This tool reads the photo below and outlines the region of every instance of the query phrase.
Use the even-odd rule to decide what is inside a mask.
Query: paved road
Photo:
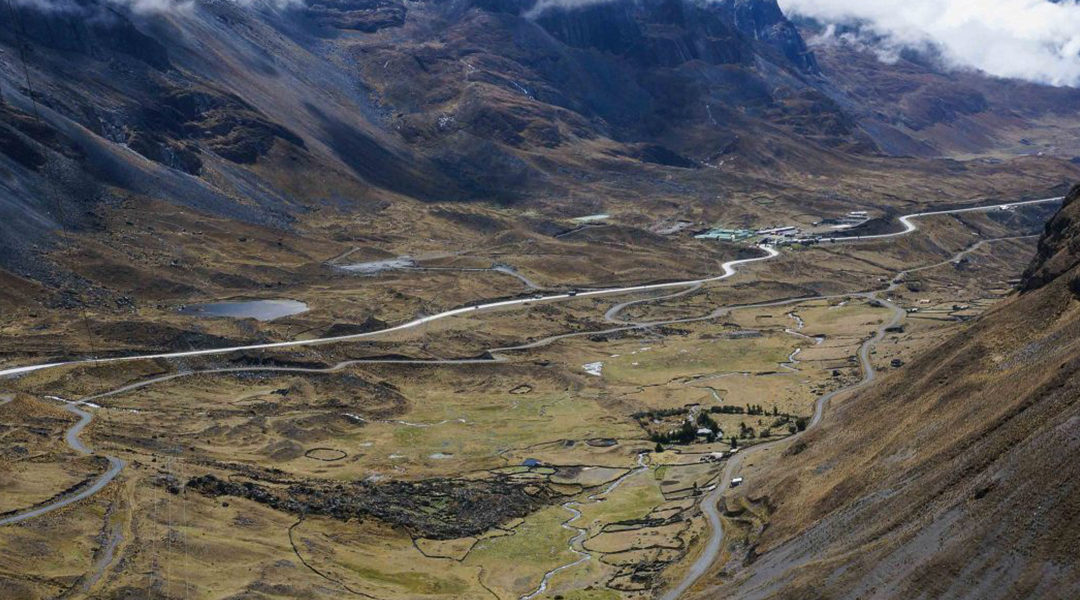
[[[0,526],[17,523],[46,514],[80,501],[93,495],[102,489],[116,477],[124,467],[124,463],[121,459],[114,457],[107,457],[109,464],[108,469],[91,484],[75,494],[61,498],[52,503],[0,519]],[[82,430],[91,422],[93,415],[89,412],[83,410],[74,404],[65,402],[64,408],[79,417],[79,421],[66,432],[65,439],[69,446],[77,452],[87,456],[95,453],[78,438]]]
[[[957,253],[947,260],[925,266],[904,270],[895,275],[887,288],[876,292],[844,295],[876,300],[894,311],[891,318],[860,346],[858,357],[863,373],[861,380],[855,384],[832,392],[821,397],[816,401],[813,416],[807,427],[808,432],[819,425],[823,418],[825,410],[831,400],[840,395],[856,391],[869,385],[876,379],[878,374],[870,359],[871,350],[886,336],[886,330],[899,324],[905,317],[907,311],[891,302],[878,298],[878,294],[890,292],[898,288],[909,274],[940,267],[960,259],[977,250],[987,243],[1031,238],[1039,235],[1026,235],[982,240]],[[719,502],[726,491],[728,484],[748,457],[781,444],[786,444],[803,435],[806,431],[776,441],[753,446],[732,456],[728,461],[716,488],[702,500],[701,507],[710,528],[710,536],[702,553],[677,585],[662,596],[662,600],[676,600],[696,583],[711,567],[719,557],[724,536],[719,511]],[[900,219],[912,228],[904,233],[915,231],[914,223]],[[952,213],[945,211],[912,216],[923,216]],[[961,212],[972,212],[969,208]],[[884,236],[891,237],[903,233]]]
[[[0,377],[16,376],[51,368],[84,364],[103,364],[148,359],[165,359],[224,354],[239,351],[294,347],[359,340],[415,328],[431,322],[456,316],[518,306],[532,302],[562,301],[583,298],[681,288],[687,289],[662,298],[677,297],[694,291],[704,284],[726,279],[734,275],[740,266],[776,258],[780,253],[772,246],[760,246],[766,255],[753,258],[729,261],[722,265],[722,273],[714,277],[693,280],[583,291],[501,301],[454,309],[423,317],[379,331],[335,337],[157,354],[69,361],[10,368],[0,371]],[[702,556],[695,563],[685,579],[664,598],[676,598],[699,578],[717,556],[723,535],[716,512],[716,501],[723,490],[722,484],[702,504],[713,533]],[[48,513],[88,497],[99,491],[121,472],[124,462],[114,457],[108,457],[110,468],[90,486],[76,494],[59,500],[55,503],[2,519],[0,525],[11,524]],[[991,206],[920,213],[899,217],[905,229],[897,233],[836,239],[840,242],[895,237],[916,231],[918,227],[912,219],[928,216],[995,210],[1003,206],[1019,206],[1060,201],[1061,197]],[[491,362],[496,359],[470,359],[439,361],[397,360],[346,361],[325,369],[311,369],[280,367],[221,369],[204,371],[210,373],[260,370],[298,372],[325,372],[364,362],[379,362],[403,364],[466,364]],[[80,421],[67,432],[66,439],[71,447],[84,454],[93,453],[78,438],[79,433],[92,420],[92,415],[65,401],[66,409],[80,416]],[[179,373],[131,385],[92,397],[97,398],[186,375]],[[864,379],[857,387],[868,384],[876,376],[867,359],[870,347],[864,344],[859,357],[864,360]],[[577,334],[565,334],[514,347],[495,350],[491,353],[532,348]],[[617,314],[628,306],[655,298],[623,303],[609,310],[605,316],[610,321],[617,322]],[[839,391],[818,400],[811,426],[820,421],[826,403]],[[729,475],[745,454],[740,454],[730,461],[721,482],[730,479]],[[707,317],[669,321],[673,323],[706,319],[731,309],[719,309]],[[770,302],[763,305],[782,305],[807,300],[803,298]],[[883,330],[866,344],[876,343],[883,335]],[[656,324],[634,324],[625,329],[639,328]],[[889,289],[899,286],[900,274]]]
[[[719,511],[719,502],[726,491],[728,482],[733,479],[740,466],[748,457],[781,444],[785,444],[805,434],[806,431],[779,440],[750,447],[730,457],[715,489],[702,500],[701,507],[709,526],[710,536],[702,552],[679,583],[662,596],[663,600],[676,600],[689,589],[709,570],[719,557],[724,536]],[[869,358],[872,348],[886,336],[886,329],[900,323],[906,314],[902,308],[890,302],[878,299],[881,303],[893,310],[892,318],[878,329],[875,334],[861,345],[858,355],[863,371],[863,377],[857,384],[837,390],[819,398],[815,404],[814,414],[806,430],[811,430],[821,422],[825,408],[832,399],[839,395],[857,390],[868,385],[876,378],[877,374]],[[849,294],[846,296],[860,296],[876,300],[876,292],[865,294]]]
[[[458,308],[423,317],[382,330],[357,334],[307,340],[299,340],[221,348],[143,355],[67,361],[10,368],[0,371],[0,377],[21,375],[41,370],[65,366],[114,363],[148,359],[167,359],[226,354],[238,351],[271,349],[306,346],[359,340],[413,329],[432,322],[452,317],[499,309],[514,307],[533,302],[563,301],[572,299],[604,296],[676,288],[718,281],[731,277],[737,272],[737,267],[747,264],[772,259],[780,254],[773,247],[763,246],[764,256],[727,262],[722,265],[723,274],[714,277],[695,280],[633,286],[547,295],[494,302]]]
[[[1061,197],[1006,203],[995,205],[915,213],[899,217],[899,221],[905,227],[901,231],[892,233],[862,236],[832,238],[838,241],[855,240],[865,240],[884,239],[906,235],[917,230],[917,225],[913,220],[923,217],[999,210],[1006,207],[1010,208],[1061,201]]]
[[[769,246],[761,246],[766,255],[748,259],[728,261],[722,265],[722,274],[709,278],[653,284],[583,291],[576,294],[564,293],[486,303],[468,307],[462,307],[419,318],[387,329],[364,333],[307,340],[298,340],[231,347],[155,354],[68,361],[18,367],[0,370],[0,377],[19,375],[50,368],[82,364],[102,364],[147,359],[166,359],[225,354],[238,351],[274,349],[315,345],[359,340],[413,329],[432,322],[456,316],[519,306],[531,302],[563,301],[578,298],[595,297],[697,286],[726,279],[734,275],[741,266],[774,258],[781,253]],[[904,226],[903,230],[895,233],[867,236],[832,238],[839,242],[846,242],[889,238],[908,234],[919,229],[913,219],[930,216],[996,210],[1006,206],[1012,207],[1043,203],[1060,202],[1062,197],[988,206],[919,213],[902,216],[899,220]]]

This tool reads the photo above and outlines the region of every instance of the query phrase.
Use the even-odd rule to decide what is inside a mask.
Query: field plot
[[[1004,226],[975,220],[930,225],[927,240],[839,248],[797,248],[762,266],[754,282],[725,282],[648,294],[543,302],[461,316],[363,341],[212,356],[61,368],[18,379],[14,401],[0,404],[0,440],[5,443],[0,512],[35,506],[102,473],[104,456],[119,456],[127,465],[107,491],[21,526],[0,528],[0,585],[13,585],[16,573],[31,573],[38,583],[13,589],[27,596],[60,596],[67,590],[121,594],[151,590],[161,598],[212,598],[251,595],[333,598],[364,594],[384,599],[455,598],[645,600],[681,572],[701,549],[706,526],[697,503],[716,486],[730,452],[790,435],[805,427],[818,397],[859,380],[858,348],[893,313],[866,293],[872,289],[911,311],[870,357],[881,370],[894,369],[1006,293],[1027,239],[974,246],[970,227],[997,233]],[[368,275],[334,273],[335,280],[293,296],[311,309],[267,324],[206,319],[200,331],[222,343],[247,336],[313,337],[361,332],[482,297],[529,294],[526,280],[490,269],[492,260],[464,254],[426,257],[416,262],[431,272],[394,268]],[[63,440],[75,419],[62,403],[81,399],[95,417],[80,438],[101,457],[78,456]],[[537,259],[525,260],[513,243],[504,249],[527,280],[555,281],[566,274]],[[748,540],[761,520],[749,506],[728,517],[733,541]],[[59,559],[42,551],[51,535],[74,540]],[[661,264],[619,271],[628,279],[659,276]],[[344,258],[376,262],[395,259],[359,250]],[[175,327],[183,318],[169,312],[159,324]],[[375,314],[371,302],[393,305]],[[897,272],[916,266],[891,285]]]
[[[737,445],[779,437],[810,411],[815,390],[839,384],[832,366],[845,364],[867,330],[880,320],[879,309],[855,300],[805,302],[777,308],[737,310],[723,316],[661,328],[563,338],[533,349],[506,353],[506,362],[487,365],[429,365],[359,364],[327,372],[302,373],[278,369],[271,360],[237,372],[170,374],[144,362],[110,375],[117,384],[150,383],[94,397],[109,427],[92,429],[92,445],[120,453],[133,466],[123,477],[134,490],[132,531],[115,550],[134,561],[170,560],[172,573],[162,589],[197,595],[236,593],[262,581],[317,577],[327,589],[353,591],[386,598],[574,597],[643,597],[690,551],[702,524],[694,500],[716,482],[721,466],[715,459]],[[655,453],[653,432],[704,416],[719,428],[716,442],[699,439]],[[220,539],[211,523],[242,522],[251,535]],[[265,558],[257,574],[237,570],[236,553]],[[221,575],[212,583],[179,584],[205,570]],[[275,565],[270,556],[291,555],[296,571]],[[653,424],[639,412],[667,411]],[[403,505],[387,514],[380,506]],[[583,365],[601,363],[592,374]]]

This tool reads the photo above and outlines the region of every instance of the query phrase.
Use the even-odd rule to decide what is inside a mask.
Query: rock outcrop
[[[1063,207],[1056,216],[1047,223],[1044,233],[1038,244],[1037,254],[1023,276],[1022,289],[1028,291],[1040,288],[1080,265],[1080,184],[1067,195]]]

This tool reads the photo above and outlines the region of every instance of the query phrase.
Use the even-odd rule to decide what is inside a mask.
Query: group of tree
[[[658,444],[688,444],[696,440],[697,436],[697,427],[690,421],[688,420],[683,422],[681,426],[667,433],[661,432],[651,433],[650,440]]]
[[[709,412],[713,414],[745,414],[745,410],[742,406],[726,405],[721,405],[719,406],[714,406],[709,408]]]
[[[808,419],[783,413],[774,405],[770,411],[766,410],[762,404],[748,404],[744,406],[726,405],[713,406],[698,413],[695,419],[685,419],[678,427],[667,432],[655,432],[650,434],[650,438],[656,445],[654,449],[658,452],[663,451],[663,446],[671,444],[683,445],[693,443],[703,436],[708,443],[716,441],[722,433],[719,423],[710,415],[721,414],[733,414],[757,416],[774,416],[771,425],[764,426],[762,419],[758,419],[758,424],[764,427],[760,433],[744,422],[740,422],[738,434],[730,436],[732,448],[737,448],[739,439],[767,438],[771,436],[774,429],[786,427],[790,435],[805,430],[808,424]],[[638,412],[631,416],[638,420],[644,422],[685,414],[687,408],[673,408]],[[710,430],[708,435],[699,436],[698,431],[702,429]]]
[[[746,425],[745,422],[740,422],[739,427],[739,432],[738,437],[744,439],[749,439],[754,438],[756,434],[754,429]]]
[[[700,412],[697,417],[697,423],[700,428],[706,428],[712,431],[715,435],[720,431],[720,427],[716,420],[712,418],[707,412]]]
[[[788,424],[788,429],[789,433],[793,435],[798,432],[805,431],[808,425],[808,419],[804,417],[796,418],[794,422]]]

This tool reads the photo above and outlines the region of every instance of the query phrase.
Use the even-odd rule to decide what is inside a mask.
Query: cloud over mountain
[[[858,34],[843,33],[847,39],[871,44],[883,59],[896,56],[901,49],[910,48],[935,51],[948,67],[979,70],[994,76],[1019,79],[1056,85],[1080,86],[1080,4],[1072,1],[1026,0],[781,0],[780,4],[788,15],[810,17],[826,24],[857,26]],[[829,36],[819,39],[819,43],[835,41],[837,32],[845,29],[829,28]]]

